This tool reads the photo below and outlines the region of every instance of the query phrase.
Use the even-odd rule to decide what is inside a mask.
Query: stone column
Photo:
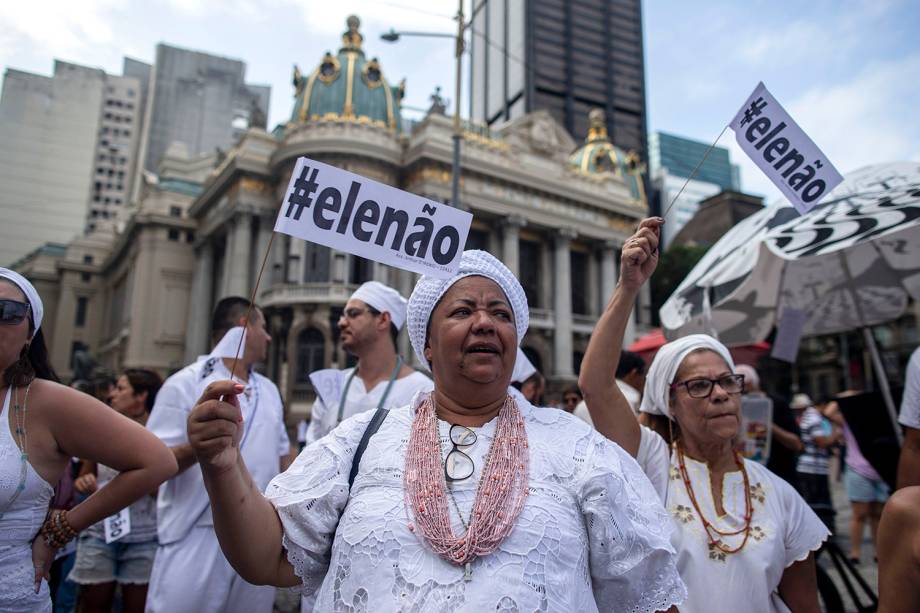
[[[221,281],[218,298],[221,298],[230,295],[230,280],[232,276],[233,256],[235,249],[235,225],[234,220],[228,220],[223,229],[225,237],[225,247],[223,256],[222,267]]]
[[[292,237],[288,242],[286,256],[287,259],[286,276],[285,282],[291,284],[298,284],[303,282],[304,274],[303,274],[304,242]]]
[[[213,277],[213,245],[209,242],[205,242],[200,247],[197,254],[191,289],[191,298],[186,333],[184,362],[191,363],[198,356],[209,352],[209,340],[207,336],[210,325],[210,318]]]
[[[252,249],[251,230],[253,218],[250,214],[242,214],[237,217],[233,230],[233,252],[229,253],[228,261],[230,265],[229,274],[227,282],[227,294],[245,297],[250,296],[251,286],[250,280]]]
[[[554,238],[553,270],[554,276],[554,293],[553,300],[555,325],[554,336],[554,376],[562,378],[574,378],[572,355],[572,346],[571,273],[571,259],[569,247],[572,239],[578,234],[572,229],[562,227]]]
[[[258,231],[255,250],[251,257],[252,265],[251,283],[254,284],[259,277],[259,273],[264,259],[265,261],[265,268],[262,272],[262,278],[260,284],[260,289],[265,288],[271,285],[272,267],[272,254],[269,254],[266,260],[266,253],[272,234],[272,226],[269,218],[263,216],[253,218],[258,220]],[[258,303],[258,294],[256,300]]]
[[[519,240],[520,228],[526,224],[526,220],[522,216],[516,215],[511,215],[504,221],[503,226],[502,258],[503,262],[515,276],[519,276]]]
[[[606,241],[603,245],[601,251],[600,282],[601,292],[600,301],[602,309],[605,308],[611,297],[615,288],[618,278],[618,273],[616,255],[619,246],[614,241]]]

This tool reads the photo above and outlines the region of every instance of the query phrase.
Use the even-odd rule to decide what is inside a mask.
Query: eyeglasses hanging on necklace
[[[444,465],[445,479],[448,483],[465,480],[472,476],[475,467],[472,458],[459,447],[468,448],[477,442],[477,434],[469,428],[455,423],[450,429],[449,434],[452,445],[451,451],[447,454]]]

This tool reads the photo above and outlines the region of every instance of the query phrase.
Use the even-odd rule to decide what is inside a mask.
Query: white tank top
[[[51,606],[47,583],[43,581],[39,595],[34,592],[34,574],[31,556],[31,544],[45,518],[54,489],[27,463],[24,487],[15,501],[7,508],[21,482],[22,456],[10,428],[11,394],[9,389],[4,397],[2,411],[0,415],[0,510],[5,509],[0,526],[0,611],[14,610],[21,611],[51,611]]]

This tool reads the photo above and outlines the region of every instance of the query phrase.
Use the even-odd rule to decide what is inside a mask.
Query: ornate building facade
[[[259,275],[263,254],[269,253],[256,297],[269,322],[273,342],[266,371],[275,379],[294,414],[308,413],[313,396],[307,375],[315,369],[348,363],[338,341],[337,321],[350,294],[362,282],[376,278],[409,295],[417,276],[271,231],[297,157],[306,156],[437,201],[449,202],[451,188],[452,122],[435,108],[410,128],[404,127],[399,108],[404,85],[392,86],[376,58],[367,59],[357,18],[350,18],[337,55],[327,53],[310,73],[294,72],[295,101],[290,120],[270,133],[251,128],[222,159],[186,160],[188,170],[162,168],[159,185],[150,186],[135,215],[91,274],[97,276],[95,337],[80,340],[110,368],[146,364],[168,372],[208,351],[209,316],[217,300],[226,295],[249,295]],[[592,112],[586,143],[579,146],[549,113],[537,111],[490,130],[468,125],[462,141],[460,204],[475,216],[466,247],[485,249],[499,257],[520,277],[531,306],[531,327],[521,345],[555,389],[574,380],[591,331],[617,280],[619,248],[647,211],[638,156],[621,151],[608,139],[602,111]],[[72,326],[55,327],[55,348],[73,344]],[[176,206],[180,215],[161,219],[151,211]],[[637,311],[640,322],[648,321],[648,296],[644,296]],[[168,241],[173,229],[183,232],[181,241]],[[404,356],[410,354],[405,333],[400,338]],[[63,306],[66,289],[62,286],[56,301]],[[193,186],[195,171],[206,175]]]

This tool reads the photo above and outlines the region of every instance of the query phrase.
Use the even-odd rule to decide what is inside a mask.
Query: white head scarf
[[[463,251],[458,271],[453,277],[446,279],[424,276],[419,279],[408,301],[408,332],[413,349],[424,367],[430,370],[430,365],[424,356],[424,349],[427,338],[427,329],[432,312],[442,297],[451,286],[461,279],[470,276],[483,276],[495,282],[503,291],[513,311],[518,344],[526,333],[529,323],[529,312],[526,296],[520,283],[507,267],[488,252],[477,250]]]
[[[736,364],[734,370],[735,373],[744,375],[746,382],[750,382],[753,388],[760,389],[760,383],[759,376],[753,366],[746,364]]]
[[[702,349],[710,350],[718,354],[724,359],[730,370],[734,373],[734,363],[728,349],[716,339],[704,334],[695,334],[686,336],[666,344],[659,349],[647,373],[643,397],[640,408],[641,412],[666,416],[672,418],[669,405],[670,387],[683,360],[691,352]]]
[[[27,279],[20,274],[12,270],[6,268],[0,267],[0,277],[8,280],[15,284],[23,293],[30,306],[32,321],[34,328],[32,338],[36,335],[42,323],[43,311],[43,304],[36,289]]]
[[[400,330],[405,322],[406,316],[407,301],[398,291],[382,283],[375,281],[370,281],[363,284],[352,294],[351,299],[361,300],[378,311],[390,313],[391,320],[396,329]]]

